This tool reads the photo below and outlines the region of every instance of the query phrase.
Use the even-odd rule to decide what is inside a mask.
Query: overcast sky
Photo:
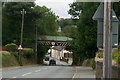
[[[70,18],[71,17],[68,13],[67,11],[69,10],[69,5],[67,4],[73,3],[73,0],[36,0],[35,2],[36,4],[41,6],[45,5],[46,7],[51,8],[53,12],[61,18]]]

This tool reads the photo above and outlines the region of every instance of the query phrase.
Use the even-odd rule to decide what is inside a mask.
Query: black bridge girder
[[[52,46],[52,42],[55,42],[55,45],[53,46],[71,46],[70,42],[64,41],[38,41],[38,44],[50,46]]]

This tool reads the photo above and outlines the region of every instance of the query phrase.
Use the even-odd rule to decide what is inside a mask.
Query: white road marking
[[[41,70],[37,70],[34,72],[38,72],[42,70],[40,69]]]
[[[26,73],[21,76],[25,76],[33,73],[31,72],[27,73]]]
[[[11,77],[14,78],[18,78],[16,77]]]
[[[72,80],[73,80],[73,77],[74,79],[77,73],[77,67],[76,70],[72,78]]]

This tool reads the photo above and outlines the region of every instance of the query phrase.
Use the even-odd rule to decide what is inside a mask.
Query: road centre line
[[[21,76],[25,76],[33,73],[31,72],[27,73],[26,73]]]
[[[14,78],[18,78],[16,77],[11,77]]]
[[[38,72],[42,70],[40,69],[41,70],[37,70],[34,72]]]

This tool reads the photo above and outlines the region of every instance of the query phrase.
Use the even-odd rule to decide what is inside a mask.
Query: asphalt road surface
[[[30,67],[18,68],[7,70],[3,70],[3,78],[72,78],[73,74],[74,76],[75,69],[72,67],[67,66],[69,67],[66,66],[35,66],[37,67],[33,66],[35,67]]]
[[[58,66],[42,66],[36,65],[32,66],[20,67],[11,68],[3,69],[2,72],[2,78],[5,78],[2,80],[7,80],[14,79],[19,80],[16,78],[68,78],[69,80],[73,80],[75,78],[95,78],[95,74],[93,70],[91,69],[93,68],[87,67],[76,67],[70,66],[65,63],[57,61],[59,62],[56,62],[60,65]],[[65,66],[62,65],[64,64]],[[4,79],[7,78],[9,79]]]

